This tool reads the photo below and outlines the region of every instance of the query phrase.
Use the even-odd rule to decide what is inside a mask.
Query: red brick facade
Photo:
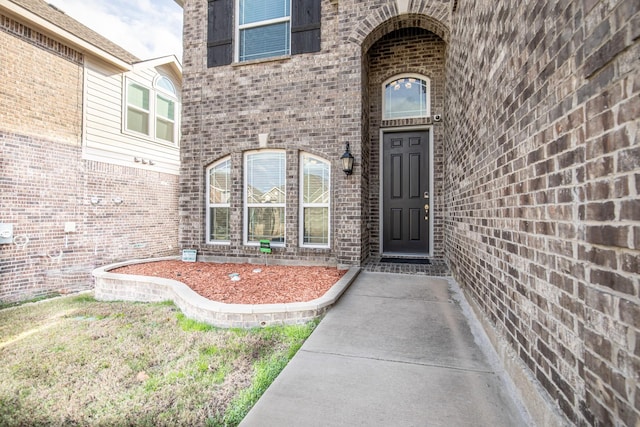
[[[177,176],[82,159],[83,54],[14,19],[0,15],[0,79],[2,85],[0,99],[0,223],[13,224],[14,243],[0,245],[0,302],[16,301],[47,294],[92,288],[94,282],[90,274],[95,267],[119,260],[177,254]],[[66,223],[72,223],[76,231],[64,232]]]

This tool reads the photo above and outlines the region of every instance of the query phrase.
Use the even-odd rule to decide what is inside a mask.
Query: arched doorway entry
[[[364,86],[363,107],[365,126],[363,146],[368,148],[369,178],[368,211],[369,255],[432,258],[443,258],[442,171],[443,140],[444,80],[446,53],[446,43],[428,18],[409,15],[395,18],[375,29],[363,43],[363,72]]]

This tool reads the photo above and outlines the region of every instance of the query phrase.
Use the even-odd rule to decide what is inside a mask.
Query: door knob
[[[426,212],[427,211],[429,210],[429,204],[425,204],[424,208]]]

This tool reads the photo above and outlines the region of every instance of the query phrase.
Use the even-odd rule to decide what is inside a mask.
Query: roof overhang
[[[179,6],[184,7],[184,0],[175,0],[175,1]]]
[[[182,77],[182,66],[174,54],[166,56],[139,62],[133,64],[132,70],[136,71],[138,70],[152,68],[166,65],[170,67],[175,73]]]
[[[99,58],[125,71],[132,71],[132,65],[103,50],[75,35],[46,20],[30,11],[8,0],[0,0],[0,10],[5,11],[10,15],[19,19],[25,21],[49,35],[62,41],[85,54],[90,54]]]

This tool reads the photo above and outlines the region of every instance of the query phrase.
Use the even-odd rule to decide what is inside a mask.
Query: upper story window
[[[405,118],[413,118],[428,117],[430,114],[430,82],[428,78],[416,75],[403,74],[388,80],[383,84],[383,119],[387,120]]]
[[[126,88],[126,96],[125,129],[132,132],[163,142],[176,143],[179,139],[177,122],[178,102],[175,86],[167,77],[159,76],[152,89],[140,83],[127,79]]]
[[[207,67],[213,67],[231,64],[234,60],[240,62],[320,51],[321,19],[321,0],[208,0],[207,47]]]
[[[132,82],[129,82],[127,89],[127,104],[126,127],[129,130],[144,134],[149,135],[150,100],[150,90],[142,86]]]
[[[290,54],[290,0],[238,0],[238,62],[286,55]]]
[[[257,244],[264,239],[281,246],[285,244],[286,170],[285,151],[279,150],[277,151],[266,151],[250,152],[245,155],[245,186],[244,190],[245,196],[245,244]]]

